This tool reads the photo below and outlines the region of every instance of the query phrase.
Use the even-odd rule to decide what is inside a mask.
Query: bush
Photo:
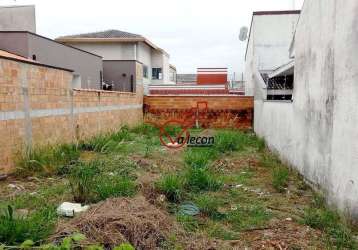
[[[289,175],[289,171],[287,168],[283,167],[274,167],[272,171],[272,184],[275,189],[280,192],[284,192],[285,189],[288,185]]]
[[[157,189],[164,194],[169,201],[174,202],[178,202],[182,200],[183,196],[183,181],[181,177],[173,174],[169,175],[166,175],[163,177],[155,184]]]
[[[44,208],[26,217],[21,217],[15,216],[12,207],[8,206],[7,210],[0,211],[0,242],[9,245],[19,244],[24,242],[26,240],[31,240],[35,242],[44,240],[52,233],[55,227],[56,221],[56,214],[53,208]]]
[[[196,192],[201,191],[215,191],[219,190],[222,186],[224,184],[220,181],[216,179],[218,178],[206,168],[188,168],[188,169],[185,175],[185,187],[189,190]]]

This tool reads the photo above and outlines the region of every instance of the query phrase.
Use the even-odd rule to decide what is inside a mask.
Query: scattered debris
[[[74,217],[76,214],[87,211],[89,208],[89,206],[82,206],[81,204],[77,203],[63,202],[57,209],[57,214],[61,216],[70,217]]]

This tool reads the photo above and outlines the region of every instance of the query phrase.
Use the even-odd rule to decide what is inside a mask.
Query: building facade
[[[137,85],[133,81],[136,70],[135,66],[136,62],[141,64],[143,77],[143,82],[145,93],[148,93],[148,86],[152,84],[158,85],[167,84],[172,84],[171,77],[173,73],[173,66],[171,69],[169,62],[169,54],[149,41],[141,35],[134,34],[117,30],[106,30],[108,31],[68,36],[60,37],[55,40],[83,50],[102,56],[104,64],[104,82],[112,86],[112,90],[124,91],[122,90],[131,89],[131,85]]]
[[[102,57],[92,53],[68,46],[47,38],[28,31],[0,31],[0,49],[10,52],[43,64],[64,68],[68,68],[73,70],[73,88],[97,89],[101,89],[103,74]]]

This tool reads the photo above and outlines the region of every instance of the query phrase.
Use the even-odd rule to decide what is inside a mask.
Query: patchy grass
[[[28,239],[36,243],[46,240],[53,231],[57,221],[54,208],[64,201],[75,201],[87,203],[93,203],[116,197],[124,197],[129,201],[141,197],[170,217],[173,228],[162,234],[167,238],[162,239],[163,249],[192,249],[198,246],[210,247],[213,239],[219,244],[211,249],[223,249],[226,242],[233,248],[240,249],[280,248],[297,249],[357,249],[353,235],[358,233],[343,222],[338,214],[327,208],[323,199],[316,196],[300,175],[283,164],[276,155],[270,152],[263,141],[250,132],[241,132],[233,130],[191,130],[192,134],[209,134],[215,136],[215,144],[209,148],[189,148],[172,151],[161,146],[159,139],[159,129],[149,125],[141,125],[134,128],[124,127],[115,132],[101,135],[83,141],[76,145],[70,144],[36,149],[20,157],[18,163],[20,176],[31,178],[12,178],[0,184],[0,208],[2,212],[0,223],[0,244],[17,245]],[[198,215],[189,216],[179,212],[184,204],[191,204],[199,209]],[[18,209],[24,209],[29,213],[26,217],[9,219],[8,205],[13,208],[15,215]],[[176,134],[180,128],[172,126],[166,131],[170,134]],[[102,249],[106,246],[91,246],[87,249]],[[11,183],[16,187],[8,187]]]
[[[0,242],[5,244],[12,245],[20,244],[27,240],[31,240],[35,242],[41,241],[45,239],[53,232],[55,226],[56,220],[56,215],[54,209],[52,208],[43,207],[42,209],[32,214],[28,215],[18,215],[11,206],[7,206],[9,207],[0,211]]]

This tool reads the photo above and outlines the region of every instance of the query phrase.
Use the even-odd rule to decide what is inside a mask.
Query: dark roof
[[[66,38],[66,39],[69,38],[143,38],[143,36],[136,34],[131,33],[118,30],[107,30],[105,31],[97,32],[80,34],[76,35],[72,35],[59,37],[59,39]]]
[[[253,15],[278,15],[295,14],[299,14],[302,12],[299,10],[284,10],[282,11],[257,11],[253,12]]]

